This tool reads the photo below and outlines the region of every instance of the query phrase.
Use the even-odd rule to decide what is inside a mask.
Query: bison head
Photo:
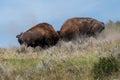
[[[59,40],[61,38],[60,31],[57,31],[58,36]]]
[[[99,22],[99,23],[94,24],[94,26],[93,26],[91,31],[95,34],[93,35],[97,35],[97,34],[102,32],[105,28],[105,26],[103,22]]]
[[[24,42],[22,38],[23,32],[21,33],[15,37],[18,38],[19,43],[21,44],[25,43]]]
[[[103,31],[105,29],[105,25],[102,21],[101,24],[98,26],[100,26],[99,33]]]

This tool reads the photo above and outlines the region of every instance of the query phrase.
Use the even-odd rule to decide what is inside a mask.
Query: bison
[[[24,44],[28,46],[29,48],[29,46],[34,47],[39,46],[43,48],[49,46],[47,47],[55,45],[58,41],[59,40],[58,33],[53,29],[55,28],[51,27],[53,26],[47,23],[41,23],[31,28],[25,32],[22,33],[16,36],[18,38],[18,42],[21,44]]]
[[[83,17],[80,18],[78,17],[74,18],[71,18],[66,21],[65,22],[62,26],[60,30],[61,31],[57,31],[61,39],[65,40],[69,40],[76,39],[76,37],[80,37],[82,35],[91,36],[95,36],[102,31],[105,27],[104,23],[97,20],[93,18],[91,18],[85,17],[87,18]]]

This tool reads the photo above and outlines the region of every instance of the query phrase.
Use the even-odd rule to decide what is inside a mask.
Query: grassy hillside
[[[76,41],[67,42],[61,41],[55,46],[47,49],[41,49],[39,46],[34,49],[30,47],[28,48],[25,46],[6,48],[0,48],[0,80],[120,80],[120,26],[119,22],[120,21],[116,22],[109,21],[106,25],[106,29],[99,35],[97,39],[91,37],[89,38],[83,38],[79,39]]]

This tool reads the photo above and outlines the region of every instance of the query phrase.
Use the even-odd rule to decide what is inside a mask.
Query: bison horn
[[[23,33],[22,31],[21,34],[17,35],[16,38],[19,38]]]
[[[16,38],[19,38],[20,36],[21,35],[17,35]]]

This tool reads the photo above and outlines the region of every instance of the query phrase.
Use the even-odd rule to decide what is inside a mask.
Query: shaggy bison
[[[74,39],[78,36],[84,35],[89,36],[95,36],[99,33],[105,28],[104,23],[92,18],[70,18],[72,19],[68,19],[62,26],[60,30],[61,31],[58,31],[59,36],[60,34],[60,38],[62,38],[64,40],[69,40]]]
[[[39,46],[43,48],[47,46],[51,46],[56,44],[57,43],[59,39],[58,34],[54,29],[55,28],[51,27],[53,26],[47,23],[41,23],[31,28],[25,32],[22,33],[16,36],[18,38],[18,42],[21,44],[24,44],[28,46],[34,47]]]

